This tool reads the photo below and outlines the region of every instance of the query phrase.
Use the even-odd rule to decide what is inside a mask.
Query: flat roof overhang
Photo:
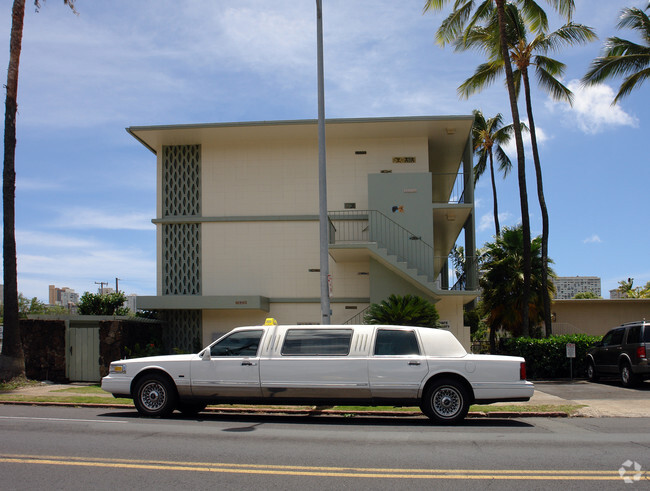
[[[166,125],[142,126],[133,126],[126,128],[127,132],[156,154],[158,149],[165,145],[199,144],[208,141],[212,142],[219,141],[292,139],[297,140],[317,140],[317,120],[285,120],[281,121],[267,121]],[[474,119],[473,115],[451,115],[447,116],[434,116],[326,119],[326,139],[398,138],[403,137],[427,137],[431,145],[437,148],[464,146],[470,133]]]

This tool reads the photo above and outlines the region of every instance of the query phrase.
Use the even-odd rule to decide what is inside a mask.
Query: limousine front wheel
[[[469,396],[467,390],[461,383],[451,379],[442,379],[435,382],[427,388],[422,400],[421,409],[424,414],[437,423],[442,424],[454,424],[464,419],[469,409]]]
[[[139,413],[145,416],[154,417],[165,417],[170,415],[173,411],[176,405],[176,394],[175,389],[170,381],[163,375],[153,373],[144,376],[137,382],[134,393],[134,403]]]

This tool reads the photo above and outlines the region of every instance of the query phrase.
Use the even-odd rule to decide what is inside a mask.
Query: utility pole
[[[322,324],[329,325],[331,314],[329,292],[329,267],[328,250],[329,246],[328,233],[327,198],[326,166],[325,131],[324,88],[323,45],[322,0],[316,0],[317,14],[317,60],[318,82],[318,133],[319,155],[319,215],[320,249],[320,281]]]
[[[118,293],[119,293],[119,283],[120,279],[116,277],[115,280],[115,292]]]
[[[101,282],[96,282],[94,283],[100,285],[99,294],[102,295],[104,294],[104,285],[108,286],[108,282],[103,282],[99,281]]]

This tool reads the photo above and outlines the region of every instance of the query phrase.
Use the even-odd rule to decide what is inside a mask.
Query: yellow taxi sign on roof
[[[274,326],[278,325],[277,321],[273,318],[267,318],[265,321],[264,325],[267,326]]]

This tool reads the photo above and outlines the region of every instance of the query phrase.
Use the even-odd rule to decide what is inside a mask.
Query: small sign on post
[[[570,379],[573,380],[572,361],[576,356],[576,348],[575,343],[567,343],[566,346],[566,357],[569,358],[570,364]]]

